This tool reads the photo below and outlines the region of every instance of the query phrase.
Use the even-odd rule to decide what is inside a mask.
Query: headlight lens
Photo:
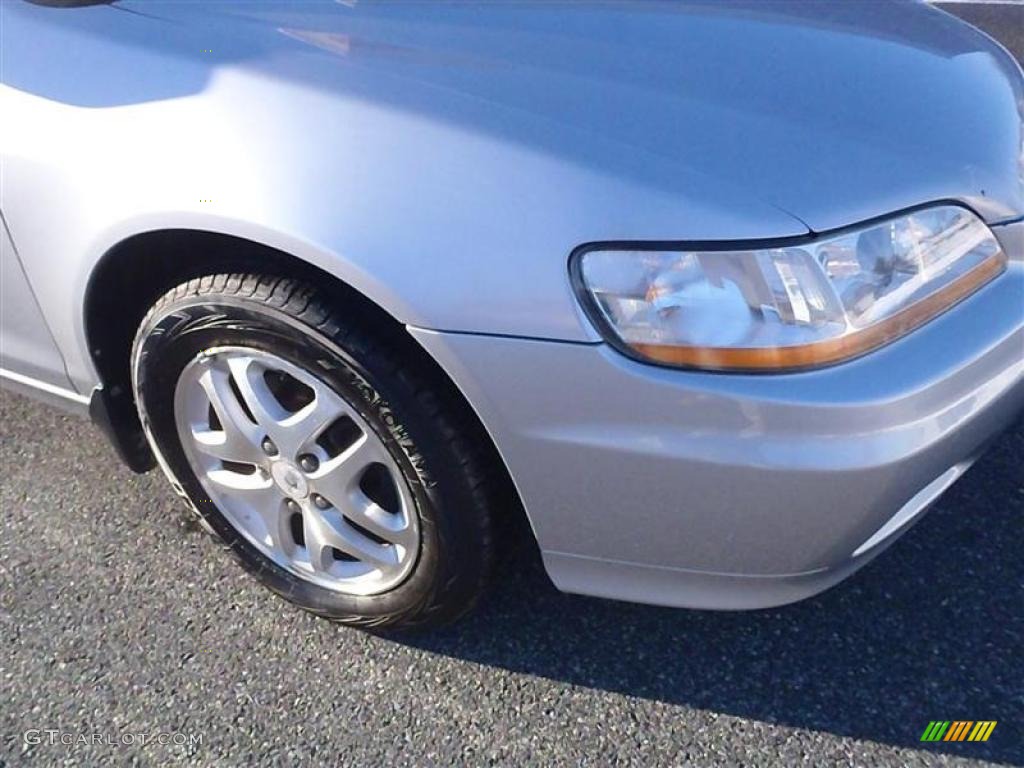
[[[658,363],[715,370],[785,370],[824,365],[857,356],[897,338],[943,311],[1004,270],[1006,259],[990,229],[970,211],[956,206],[940,206],[914,212],[885,222],[797,245],[767,248],[723,250],[651,249],[585,250],[573,263],[585,299],[611,342],[635,356]]]

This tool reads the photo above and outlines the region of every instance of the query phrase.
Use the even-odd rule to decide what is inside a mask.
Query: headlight
[[[793,245],[688,249],[684,247],[585,247],[573,257],[572,268],[585,303],[610,342],[632,356],[661,364],[717,370],[784,370],[824,365],[857,356],[902,336],[962,299],[1005,269],[1006,258],[988,227],[970,211],[956,206],[939,206],[910,213],[884,222]]]

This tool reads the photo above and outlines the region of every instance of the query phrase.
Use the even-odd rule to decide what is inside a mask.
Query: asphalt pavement
[[[527,539],[505,555],[496,589],[474,615],[448,630],[388,639],[326,623],[289,606],[249,580],[214,540],[198,531],[158,473],[135,477],[119,463],[91,424],[7,393],[0,395],[0,765],[197,764],[207,765],[292,764],[399,765],[958,765],[1024,762],[1024,421],[1013,426],[913,530],[861,573],[817,598],[780,609],[748,613],[717,613],[653,608],[560,594],[549,584]],[[989,742],[922,744],[919,740],[929,720],[998,720]],[[1024,7],[954,6],[1024,51]]]

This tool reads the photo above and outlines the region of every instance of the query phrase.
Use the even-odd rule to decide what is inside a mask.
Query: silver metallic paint
[[[96,381],[82,332],[81,297],[96,261],[117,242],[140,231],[176,226],[225,232],[270,244],[337,274],[402,321],[425,327],[573,340],[596,340],[563,276],[563,254],[585,240],[767,238],[824,230],[936,199],[958,199],[994,221],[1024,214],[1020,175],[1022,81],[1014,62],[987,38],[946,14],[916,4],[774,2],[443,4],[426,10],[421,3],[190,3],[149,1],[67,10],[5,1],[0,110],[19,116],[0,127],[6,191],[3,207],[77,388],[85,393]]]
[[[192,3],[128,0],[70,11],[2,1],[0,114],[1,207],[63,361],[54,360],[36,333],[37,376],[56,388],[65,367],[80,399],[98,383],[83,330],[84,289],[105,252],[131,235],[169,227],[230,233],[278,248],[340,277],[403,322],[454,378],[481,417],[511,469],[555,582],[569,590],[676,605],[751,607],[799,598],[831,584],[875,554],[891,537],[856,558],[852,553],[901,511],[928,485],[975,454],[1021,408],[1024,349],[1024,223],[995,228],[1012,260],[1007,273],[947,314],[895,344],[843,366],[786,376],[726,376],[655,369],[625,360],[601,343],[570,290],[566,256],[577,244],[597,240],[730,240],[803,236],[933,201],[958,200],[996,224],[1024,217],[1024,91],[1020,69],[1002,48],[963,23],[918,3],[773,0],[674,3],[453,3],[424,8],[423,3]]]
[[[17,372],[21,377],[37,381],[49,388],[61,389],[69,386],[61,355],[52,337],[27,279],[4,220],[0,216],[0,371]]]
[[[778,375],[731,375],[658,369],[625,359],[605,345],[569,344],[412,330],[415,337],[443,364],[476,410],[502,454],[525,505],[552,578],[562,589],[628,599],[694,607],[749,607],[784,602],[819,591],[882,551],[877,546],[854,559],[853,554],[923,489],[950,468],[974,457],[1024,406],[1024,262],[1014,260],[1002,276],[916,332],[858,360],[815,371]],[[622,579],[631,570],[639,582]],[[651,582],[647,594],[636,584]]]

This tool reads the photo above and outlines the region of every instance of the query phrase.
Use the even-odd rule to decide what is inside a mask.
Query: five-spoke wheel
[[[414,563],[418,545],[418,528],[410,491],[381,439],[349,403],[316,376],[273,354],[242,347],[223,347],[201,351],[183,370],[176,387],[175,406],[179,436],[210,499],[253,544],[277,564],[331,589],[362,595],[384,591],[402,579]]]
[[[171,290],[153,306],[137,333],[131,361],[134,392],[144,430],[165,474],[248,570],[277,594],[319,615],[361,627],[419,627],[451,620],[469,609],[483,590],[493,557],[491,510],[498,495],[485,436],[456,390],[401,328],[352,296],[328,293],[289,278],[232,274],[198,278]]]

